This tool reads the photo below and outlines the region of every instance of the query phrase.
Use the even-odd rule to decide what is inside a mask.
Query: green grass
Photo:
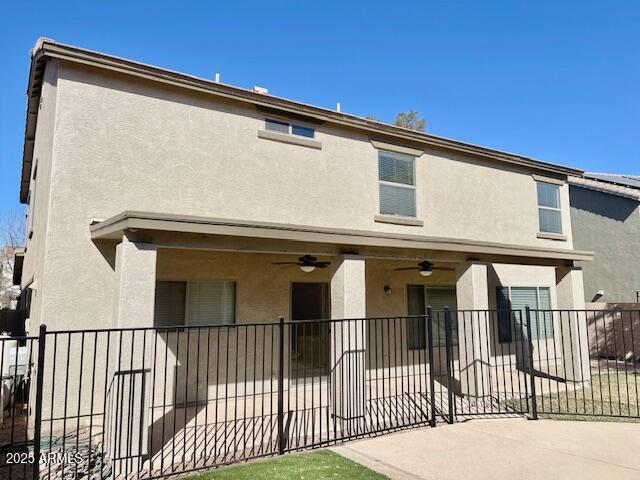
[[[566,390],[561,383],[557,392],[537,396],[537,405],[539,417],[551,419],[626,422],[640,422],[640,418],[632,418],[640,415],[638,404],[638,392],[640,392],[640,380],[634,373],[612,372],[608,374],[593,375],[591,379],[591,388],[587,389],[572,390],[569,386]],[[511,400],[506,403],[517,410],[520,400]]]
[[[273,459],[249,463],[225,468],[201,475],[189,477],[185,480],[249,479],[256,480],[279,480],[300,479],[309,480],[340,479],[356,479],[379,480],[388,478],[328,450],[318,450],[306,453],[290,454]]]

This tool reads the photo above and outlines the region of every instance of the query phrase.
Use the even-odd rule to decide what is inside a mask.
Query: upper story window
[[[560,185],[549,183],[541,181],[537,181],[537,200],[539,216],[539,231],[543,233],[547,233],[562,234],[561,208],[560,203]]]
[[[384,215],[393,215],[411,217],[416,217],[416,198],[415,175],[415,158],[410,156],[392,152],[380,150],[378,155],[379,165],[379,183],[380,213]]]
[[[315,129],[310,127],[284,121],[272,119],[265,119],[265,130],[286,134],[310,138],[315,138]]]

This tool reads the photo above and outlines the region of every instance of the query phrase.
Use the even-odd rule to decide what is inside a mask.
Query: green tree
[[[401,112],[397,114],[394,122],[396,126],[423,132],[425,128],[426,121],[418,116],[418,112],[411,110],[407,112]]]

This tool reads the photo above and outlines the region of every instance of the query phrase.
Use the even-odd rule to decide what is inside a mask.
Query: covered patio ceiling
[[[179,248],[260,253],[329,255],[356,254],[371,258],[417,260],[427,259],[442,262],[459,262],[473,260],[484,262],[548,265],[572,265],[576,261],[589,261],[593,259],[593,252],[517,245],[449,238],[399,234],[361,230],[337,229],[262,222],[255,222],[147,212],[126,211],[107,219],[93,222],[90,227],[91,237],[94,242],[119,243],[125,233],[134,234],[138,241],[152,243],[160,248]]]

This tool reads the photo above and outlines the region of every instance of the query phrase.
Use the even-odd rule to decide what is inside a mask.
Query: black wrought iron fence
[[[567,418],[582,417],[606,417],[633,420],[640,418],[639,382],[640,338],[640,311],[608,310],[541,310],[530,312],[532,318],[533,334],[543,335],[542,321],[536,322],[536,318],[544,319],[551,326],[552,334],[547,333],[547,348],[538,348],[534,341],[532,348],[532,356],[536,367],[535,376],[537,409],[540,414]]]
[[[153,478],[301,449],[329,445],[354,438],[422,425],[434,426],[441,421],[451,423],[463,417],[507,415],[638,418],[636,331],[640,312],[607,312],[523,310],[428,310],[425,316],[416,316],[260,323],[46,332],[43,326],[40,336],[1,340],[4,349],[16,348],[16,356],[7,357],[15,369],[6,371],[11,402],[4,404],[2,430],[12,432],[1,439],[3,469],[16,479],[18,474],[44,478]],[[8,453],[26,452],[24,460],[11,465]]]
[[[298,321],[272,323],[52,332],[44,335],[46,373],[42,385],[40,446],[43,457],[55,459],[40,465],[40,477],[51,478],[60,476],[145,477],[160,476],[300,449],[327,445],[348,439],[414,425],[434,423],[435,416],[426,345],[419,349],[405,348],[411,321],[426,325],[426,316],[365,319]]]
[[[505,310],[445,310],[430,312],[434,332],[434,374],[436,381],[444,386],[439,392],[440,411],[446,412],[445,420],[452,424],[457,416],[482,416],[504,414],[521,415],[530,413],[531,380],[532,366],[530,362],[528,336],[524,312]]]

